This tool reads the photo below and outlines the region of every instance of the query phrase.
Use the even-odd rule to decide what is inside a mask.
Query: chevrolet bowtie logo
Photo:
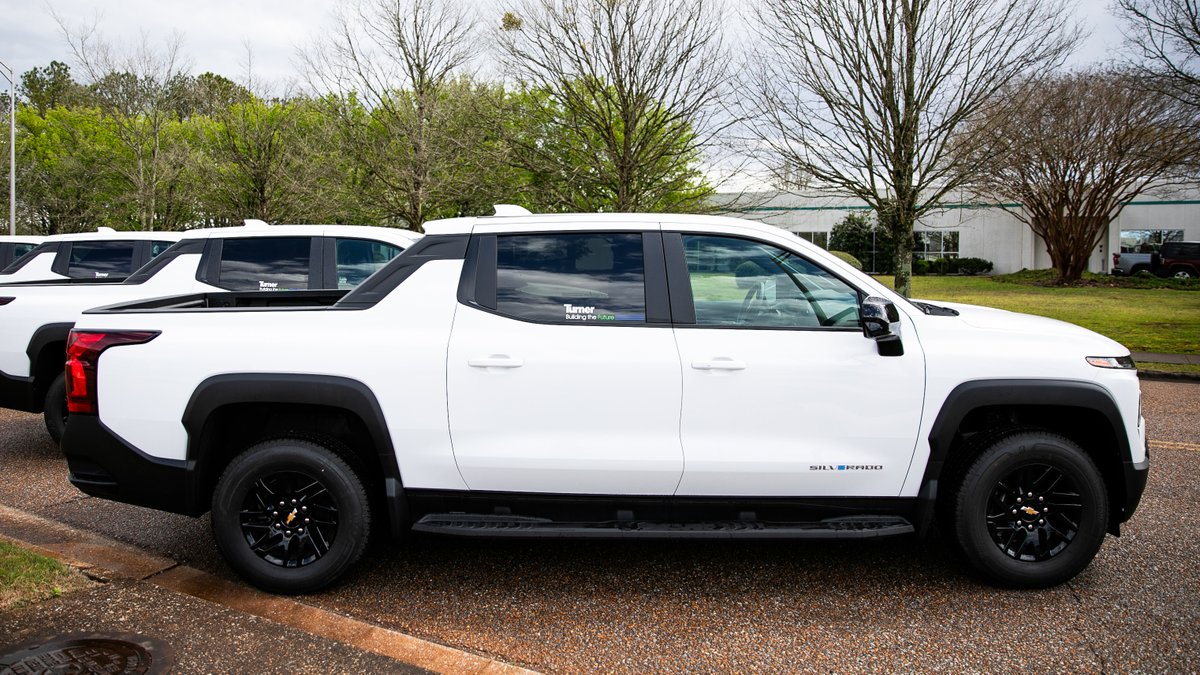
[[[1028,515],[1033,516],[1038,515],[1040,512],[1030,507],[1026,506],[1022,507],[1022,511]],[[291,520],[291,516],[289,516],[289,525]]]
[[[295,509],[290,513],[289,513],[286,519],[286,524],[290,526],[297,515],[297,511]]]

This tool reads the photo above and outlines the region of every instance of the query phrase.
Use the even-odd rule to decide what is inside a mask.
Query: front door
[[[688,284],[671,288],[690,287],[696,321],[675,328],[683,369],[683,404],[681,432],[687,467],[677,495],[805,496],[898,496],[914,450],[924,395],[924,359],[918,342],[909,330],[903,357],[880,356],[875,342],[864,337],[858,325],[859,292],[848,283],[792,251],[765,242],[725,236],[683,234],[681,255],[685,256]]]

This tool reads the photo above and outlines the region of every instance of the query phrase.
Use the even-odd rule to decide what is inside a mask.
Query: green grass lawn
[[[980,305],[1049,317],[1077,324],[1112,338],[1134,351],[1200,354],[1200,292],[1157,288],[1054,287],[1006,283],[986,277],[924,276],[914,278],[913,298]],[[875,277],[890,287],[892,277]]]
[[[22,606],[60,595],[67,591],[85,587],[92,584],[83,574],[55,560],[34,553],[0,539],[0,611]]]

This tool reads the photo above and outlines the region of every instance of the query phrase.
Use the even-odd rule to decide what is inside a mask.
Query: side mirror
[[[900,333],[899,312],[893,303],[887,299],[875,296],[865,298],[860,307],[860,322],[865,337],[876,340],[880,356],[900,356],[904,353]]]

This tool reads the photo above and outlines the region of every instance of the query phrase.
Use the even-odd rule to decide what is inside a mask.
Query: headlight
[[[1090,356],[1085,358],[1089,364],[1096,367],[1114,369],[1136,369],[1135,364],[1131,356],[1113,357]]]

